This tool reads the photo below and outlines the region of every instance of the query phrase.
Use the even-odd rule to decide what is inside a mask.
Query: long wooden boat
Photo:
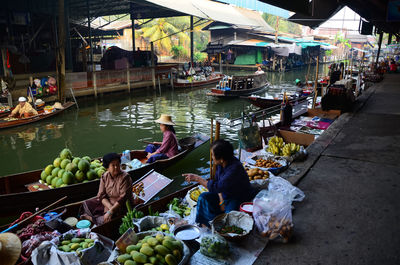
[[[167,205],[174,197],[183,198],[189,190],[196,186],[198,184],[192,184],[181,189],[175,192],[169,194],[157,200],[151,201],[145,204],[137,205],[135,208],[140,211],[147,215],[150,206],[153,212],[163,212],[167,210]],[[93,232],[100,234],[116,241],[120,237],[119,230],[119,226],[121,225],[123,216],[117,216],[109,222],[102,225],[96,227],[92,229],[92,233]],[[79,212],[82,206],[83,200],[78,202],[72,203],[54,208],[49,210],[49,212],[63,213],[60,219],[64,219],[68,217],[75,217],[79,219]],[[10,227],[12,224],[8,224],[0,226],[0,232]],[[19,227],[9,231],[12,232],[16,232],[14,231],[22,228]],[[16,264],[32,264],[28,262],[28,263],[21,262]]]
[[[35,170],[33,171],[11,175],[0,178],[0,205],[2,205],[0,213],[0,217],[5,217],[14,216],[24,211],[33,211],[37,207],[43,207],[50,204],[63,196],[69,196],[64,203],[70,203],[80,201],[94,196],[98,193],[99,179],[84,183],[80,183],[54,189],[47,188],[39,191],[32,186],[39,185],[40,174],[42,170]],[[178,161],[182,159],[188,154],[209,140],[209,137],[201,134],[196,134],[191,137],[183,139],[192,139],[193,144],[183,144],[180,140],[181,146],[180,153],[173,157],[166,159],[156,161],[137,169],[127,170],[134,181],[152,169],[160,171],[174,164]],[[131,150],[131,159],[145,160],[145,151],[141,150]]]
[[[7,117],[10,113],[11,115],[11,110],[4,110],[6,111],[1,111],[0,114],[0,118]]]
[[[279,105],[282,103],[282,99],[272,99],[263,97],[253,96],[248,96],[247,98],[250,102],[252,104],[257,107],[264,109],[278,105]],[[312,94],[310,95],[298,97],[290,97],[289,100],[291,104],[296,104],[296,103],[314,95]]]
[[[63,109],[58,109],[50,113],[45,113],[43,109],[38,111],[38,115],[32,117],[26,118],[16,119],[18,120],[7,121],[3,119],[0,120],[0,129],[12,128],[13,127],[20,126],[28,124],[52,117],[59,114],[69,108],[76,104],[72,102],[68,102],[63,105]]]
[[[191,88],[195,87],[206,86],[218,83],[223,77],[223,75],[221,74],[215,74],[207,78],[207,80],[199,81],[195,81],[189,82],[188,80],[184,79],[179,79],[173,81],[174,88]]]
[[[266,74],[257,74],[259,75],[253,74],[255,75],[239,76],[235,76],[229,77],[227,81],[221,81],[222,83],[215,88],[211,89],[211,92],[207,93],[207,95],[222,98],[227,98],[238,97],[242,96],[249,95],[261,92],[267,88],[268,88],[269,84],[267,80]]]

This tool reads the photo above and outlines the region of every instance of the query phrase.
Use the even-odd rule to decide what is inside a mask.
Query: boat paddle
[[[55,205],[59,203],[67,198],[67,196],[64,196],[64,197],[49,205],[41,210],[40,210],[36,212],[30,216],[17,223],[6,229],[1,232],[0,233],[0,234],[3,233],[7,232],[11,230],[25,222],[31,219],[41,213],[49,209]]]

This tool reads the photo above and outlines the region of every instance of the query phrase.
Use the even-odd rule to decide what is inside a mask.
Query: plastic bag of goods
[[[88,229],[82,229],[78,230],[71,230],[65,233],[60,237],[49,242],[45,242],[32,252],[32,262],[34,265],[38,264],[42,265],[47,264],[61,264],[59,265],[68,264],[77,264],[94,265],[107,260],[111,253],[112,247],[114,243],[113,241],[100,235],[93,233]]]
[[[279,177],[272,177],[270,181],[268,190],[263,190],[257,194],[253,202],[253,217],[256,226],[261,235],[267,237],[271,240],[280,241],[284,243],[288,242],[293,232],[292,211],[292,201],[301,201],[304,197],[304,193],[299,189],[293,186],[285,180]]]
[[[204,255],[212,258],[223,259],[228,256],[229,256],[230,252],[229,246],[226,240],[221,236],[217,234],[210,234],[212,233],[202,236],[201,240],[200,249],[200,253]]]

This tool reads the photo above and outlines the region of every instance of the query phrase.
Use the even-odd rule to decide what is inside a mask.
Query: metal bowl
[[[200,237],[201,233],[199,227],[192,225],[184,225],[177,227],[174,231],[174,236],[178,239],[184,241],[189,241],[194,240]]]

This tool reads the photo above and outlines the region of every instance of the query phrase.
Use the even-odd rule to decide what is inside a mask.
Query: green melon
[[[69,186],[67,184],[63,183],[64,184],[60,185],[60,187],[64,187]]]
[[[60,154],[60,157],[62,160],[67,159],[72,159],[72,154],[70,150],[66,148],[62,150]]]
[[[68,184],[68,185],[73,183],[74,181],[74,174],[73,176],[72,172],[66,171],[63,173],[62,180],[64,184]]]
[[[62,180],[62,178],[57,178],[56,185],[57,188],[61,187],[62,184],[64,184]]]
[[[63,169],[65,169],[68,164],[71,163],[71,160],[67,159],[65,159],[61,161],[60,167]]]
[[[62,160],[60,157],[56,157],[58,158],[54,159],[53,164],[53,166],[57,168],[58,167],[60,167],[60,164]]]
[[[95,171],[91,169],[92,170],[89,170],[86,174],[88,180],[93,180],[98,177],[97,176],[97,175]]]
[[[46,183],[50,185],[51,185],[51,182],[54,177],[51,175],[50,175],[46,177]]]
[[[63,173],[64,175],[65,169],[60,169],[58,172],[57,176],[60,178],[62,178]]]
[[[53,169],[51,173],[51,174],[53,177],[57,177],[58,171],[61,169],[57,167]]]
[[[44,169],[41,173],[41,180],[46,181],[47,176],[48,176],[46,172],[45,171]]]
[[[80,160],[82,159],[78,157],[74,157],[72,161],[72,163],[75,163],[73,164],[78,165]]]
[[[79,170],[75,173],[75,177],[78,182],[81,182],[85,179],[86,175],[83,171]]]
[[[52,181],[51,182],[51,186],[56,187],[56,184],[59,178],[57,177],[53,177]]]
[[[45,169],[45,171],[47,175],[51,175],[51,173],[54,168],[54,166],[52,165],[48,165]]]
[[[81,158],[83,159],[90,163],[91,159],[89,156],[85,156]]]
[[[90,165],[89,163],[86,159],[82,159],[82,161],[81,159],[78,165],[79,170],[84,171],[82,172],[86,172],[90,169]]]
[[[100,168],[97,170],[97,174],[98,178],[101,178],[102,176],[105,172],[102,168]]]
[[[78,170],[78,169],[77,165],[71,162],[72,163],[68,163],[65,169],[67,171],[69,171],[73,173],[74,175]]]

